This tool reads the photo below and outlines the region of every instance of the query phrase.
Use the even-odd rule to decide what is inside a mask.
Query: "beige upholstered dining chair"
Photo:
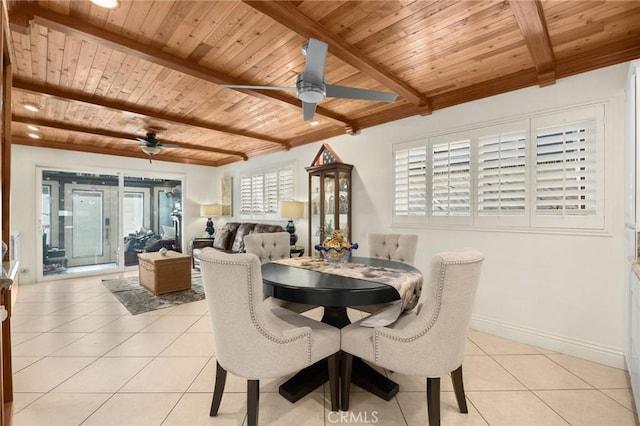
[[[341,348],[344,352],[341,395],[341,410],[348,410],[352,356],[356,356],[389,370],[403,374],[426,376],[428,416],[430,426],[440,425],[440,377],[450,372],[459,408],[462,413],[467,413],[462,376],[462,364],[467,333],[483,260],[482,254],[472,249],[458,253],[448,252],[437,254],[432,261],[430,276],[425,278],[425,286],[418,304],[414,310],[403,315],[394,323],[385,327],[369,328],[360,326],[361,320],[342,328]]]
[[[257,255],[262,264],[288,257],[290,256],[290,234],[287,232],[278,232],[274,233],[260,233],[250,234],[244,237],[245,252]],[[275,305],[300,313],[316,308],[318,306],[307,304],[289,302],[273,298],[267,298]]]
[[[391,260],[401,262],[413,265],[417,247],[418,236],[415,234],[392,234],[373,233],[368,236],[369,244],[369,257]],[[352,308],[365,312],[372,313],[379,311],[389,305],[387,304],[377,304],[375,305],[369,305],[353,306]]]
[[[340,347],[340,331],[336,328],[264,302],[263,298],[261,265],[257,256],[253,254],[230,254],[206,247],[200,254],[202,276],[208,310],[212,325],[216,362],[216,377],[210,416],[217,416],[223,394],[227,371],[247,379],[247,399],[248,425],[258,425],[259,380],[292,374],[323,359],[328,358],[332,410],[338,410],[338,365],[337,358]]]
[[[381,258],[406,263],[413,265],[417,247],[418,236],[414,234],[390,234],[373,233],[368,236],[369,242],[369,253],[370,257]]]
[[[244,238],[244,242],[245,252],[257,255],[262,264],[275,260],[290,257],[290,234],[287,232],[276,232],[274,233],[257,233],[246,235]]]

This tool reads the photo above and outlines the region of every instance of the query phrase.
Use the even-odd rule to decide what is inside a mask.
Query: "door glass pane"
[[[134,266],[138,264],[138,254],[145,252],[156,252],[163,248],[176,251],[181,251],[181,216],[182,194],[180,181],[146,177],[124,176],[123,231],[122,238],[125,266]]]
[[[102,192],[98,191],[88,191],[74,190],[71,195],[72,201],[72,251],[74,259],[98,257],[102,257],[104,252],[103,227],[103,206],[104,202]]]
[[[145,196],[144,192],[133,192],[125,190],[123,202],[123,224],[125,235],[136,232],[144,227],[144,220],[145,210],[144,206],[145,200]]]
[[[41,219],[43,232],[44,236],[44,241],[46,245],[51,245],[51,215],[52,193],[51,195],[52,188],[50,184],[42,185],[42,215]]]

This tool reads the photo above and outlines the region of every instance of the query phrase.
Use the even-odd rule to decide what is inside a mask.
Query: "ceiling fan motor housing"
[[[304,79],[304,74],[302,73],[298,75],[296,83],[297,95],[300,100],[307,103],[317,103],[322,100],[326,97],[326,88],[324,83],[320,84],[320,85],[306,81]]]

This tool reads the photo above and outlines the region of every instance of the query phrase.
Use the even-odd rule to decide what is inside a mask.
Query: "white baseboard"
[[[587,341],[583,341],[543,331],[527,328],[514,324],[494,320],[489,318],[476,315],[472,315],[470,327],[477,330],[530,345],[562,353],[617,368],[626,370],[623,349],[595,344]]]

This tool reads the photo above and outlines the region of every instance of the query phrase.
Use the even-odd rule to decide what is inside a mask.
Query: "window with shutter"
[[[431,151],[432,156],[431,211],[433,216],[470,216],[471,198],[470,139],[441,143],[433,143]]]
[[[502,224],[526,224],[528,211],[527,206],[527,193],[526,146],[526,131],[524,129],[510,132],[501,132],[479,137],[477,143],[477,213],[480,219],[484,217],[496,217],[512,219],[516,217],[519,219],[509,221],[501,220]]]
[[[272,171],[265,173],[264,178],[265,185],[264,192],[264,204],[265,208],[264,212],[267,214],[277,213],[278,209],[278,171]]]
[[[426,147],[422,142],[422,146],[418,146],[411,148],[395,150],[394,155],[394,181],[395,179],[394,212],[394,216],[424,216],[427,214],[426,209],[426,192],[427,188],[426,169],[427,164],[426,151]]]
[[[278,201],[290,200],[294,200],[294,175],[293,168],[285,168],[278,171]]]
[[[535,160],[535,214],[534,221],[542,226],[587,227],[597,227],[602,225],[602,196],[598,181],[599,169],[603,167],[604,159],[598,149],[599,141],[598,133],[602,131],[602,109],[594,107],[550,116],[545,116],[532,120],[532,127],[535,140],[533,144]]]
[[[250,176],[245,176],[240,179],[240,208],[241,216],[245,218],[259,219],[272,218],[277,217],[279,202],[283,200],[289,200],[293,199],[294,186],[294,178],[293,167],[288,166],[280,169],[273,169],[256,173]]]
[[[250,217],[252,210],[251,199],[252,201],[251,192],[251,177],[246,176],[240,178],[240,215],[244,217]]]
[[[393,148],[393,224],[421,224],[429,226],[450,225],[501,227],[505,226],[534,229],[604,230],[605,122],[605,110],[607,102],[558,110],[548,113],[430,137],[424,141],[396,144]]]

